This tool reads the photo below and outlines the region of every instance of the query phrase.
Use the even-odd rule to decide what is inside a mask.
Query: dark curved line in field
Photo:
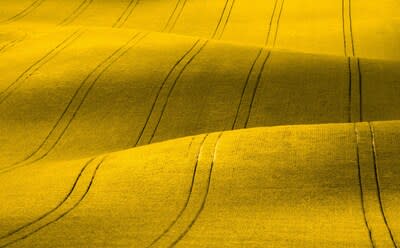
[[[348,92],[348,122],[351,123],[352,121],[352,90],[353,86],[352,77],[351,60],[351,58],[349,57],[347,57],[348,82],[349,87]]]
[[[50,59],[44,63],[46,63],[57,55],[66,48],[74,41],[78,38],[83,34],[83,31],[79,30],[77,30],[60,43],[54,48],[51,50],[29,67],[22,73],[5,89],[0,93],[0,104],[2,104],[17,88],[12,89],[13,86],[19,84],[30,78],[31,75],[42,67],[45,64],[40,64],[48,58]],[[56,50],[60,48],[61,47],[62,48],[58,51]],[[39,66],[36,69],[35,66]]]
[[[225,0],[224,8],[223,9],[218,22],[216,27],[213,33],[212,38],[214,38],[222,21],[224,15],[228,4],[229,2],[229,0]]]
[[[344,54],[347,58],[347,42],[346,35],[345,18],[345,1],[347,0],[342,0],[342,31],[343,39],[344,45],[343,43],[344,49]]]
[[[7,24],[17,21],[21,19],[32,12],[40,6],[45,0],[37,0],[30,4],[27,8],[26,8],[17,14],[13,16],[2,22],[2,23]]]
[[[187,151],[185,154],[186,154],[185,157],[187,157],[189,153],[191,148],[193,145],[194,139],[195,141],[195,136],[192,136],[190,142],[188,146]]]
[[[11,43],[8,43],[3,45],[0,47],[0,54],[7,46]],[[16,40],[12,41],[13,42]]]
[[[15,40],[13,40],[7,43],[0,47],[0,53],[2,53],[6,52],[9,48],[13,47],[16,43],[18,43],[19,40],[17,39]]]
[[[240,110],[243,101],[244,95],[250,79],[252,73],[257,62],[260,57],[263,50],[264,49],[260,49],[255,59],[254,60],[248,73],[247,76],[246,80],[242,89],[242,91],[238,107],[237,108],[234,120],[232,127],[232,130],[235,129],[235,125],[236,125]]]
[[[373,248],[375,248],[375,245],[372,236],[372,232],[366,215],[364,199],[364,191],[362,183],[361,170],[360,160],[359,149],[359,135],[356,123],[353,124],[355,137],[356,151],[356,156],[357,170],[359,185],[360,193],[361,207],[363,215],[364,224],[368,232],[370,241]]]
[[[350,56],[355,56],[354,36],[353,33],[352,14],[352,6],[351,8],[352,3],[351,0],[342,0],[342,24],[344,47],[344,55],[348,57],[348,51],[347,53],[348,47],[347,47],[350,43],[351,47],[351,52]],[[350,36],[351,37],[347,37],[345,21],[346,20],[346,16],[347,16],[349,23],[349,27],[348,25]],[[346,13],[345,5],[345,1],[347,1],[348,5],[348,13]]]
[[[69,209],[58,217],[52,221],[51,221],[44,225],[21,237],[2,246],[0,246],[0,248],[6,247],[10,245],[25,239],[38,232],[44,228],[50,225],[55,223],[61,219],[77,207],[86,197],[90,190],[96,176],[97,172],[105,160],[107,158],[103,158],[96,167],[94,172],[92,175],[91,179],[87,188],[85,192],[81,198]]]
[[[225,3],[224,7],[220,16],[219,20],[215,29],[213,33],[212,38],[215,38],[220,28],[224,17],[227,10],[228,4],[230,1],[231,0],[226,0]],[[221,37],[224,31],[231,14],[233,7],[235,1],[233,0],[231,5],[228,11],[228,15],[226,19],[223,27],[219,36],[219,38]]]
[[[255,98],[257,92],[262,76],[262,75],[264,71],[265,66],[271,55],[271,51],[268,51],[268,53],[264,61],[263,62],[262,66],[259,73],[257,77],[256,85],[255,86],[252,94],[252,98],[250,104],[249,109],[247,112],[248,114],[246,118],[245,124],[245,128],[247,128],[249,120],[251,115],[251,111],[252,111]]]
[[[360,122],[362,122],[364,118],[363,115],[363,80],[361,66],[360,64],[361,62],[359,58],[357,58],[357,64],[359,83],[359,100],[360,118]]]
[[[229,22],[232,12],[235,2],[235,0],[232,0],[232,5],[231,5],[229,10],[228,15],[224,23],[223,27],[219,36],[219,40],[222,37]]]
[[[163,29],[163,31],[165,31],[169,25],[172,20],[173,17],[178,8],[179,4],[180,4],[181,0],[178,0],[173,11],[171,13],[168,19],[166,24]]]
[[[377,162],[377,154],[375,138],[376,137],[373,125],[371,122],[368,122],[370,132],[371,136],[371,145],[374,168],[374,171],[375,181],[377,188],[377,192],[378,202],[380,207],[380,211],[384,221],[386,227],[389,233],[392,242],[394,247],[399,248],[398,247],[391,229],[389,224],[388,223],[385,211],[383,205],[380,186],[378,169]]]
[[[29,36],[25,33],[23,37],[22,38],[13,40],[4,45],[0,48],[0,54],[3,53],[4,53],[9,50],[9,49],[14,47],[19,43],[23,42],[27,37]]]
[[[179,73],[172,86],[171,87],[170,91],[168,93],[167,98],[162,108],[160,116],[158,119],[157,123],[150,138],[150,142],[148,143],[151,143],[153,139],[161,121],[165,111],[167,104],[168,106],[169,99],[177,83],[185,70],[190,64],[205,47],[208,43],[209,41],[207,40],[199,49],[189,60],[184,66],[180,72]]]
[[[46,217],[50,214],[57,210],[63,203],[67,201],[67,200],[70,196],[74,190],[82,174],[87,167],[94,159],[93,157],[86,162],[80,171],[73,184],[70,190],[61,202],[60,202],[53,208],[49,211],[37,218],[21,226],[14,230],[10,231],[4,235],[0,237],[0,240],[8,237],[13,234],[18,232],[23,229],[30,226],[35,223]]]
[[[179,11],[176,17],[173,21],[173,17],[174,16],[178,8],[179,4],[181,1],[182,0],[178,0],[177,4],[176,4],[175,8],[169,18],[166,25],[165,26],[163,30],[164,31],[166,31],[168,29],[168,32],[171,32],[174,28],[178,20],[181,16],[184,8],[185,8],[187,1],[188,0],[183,0],[183,4],[181,8],[177,11]],[[171,26],[172,27],[167,28],[170,24],[172,20],[173,22]]]
[[[286,1],[282,0],[282,2],[280,10],[277,21],[276,29],[275,30],[275,34],[274,38],[273,47],[275,47],[276,42],[279,30],[279,28],[281,17],[283,10],[284,2]]]
[[[79,6],[67,17],[62,21],[58,24],[61,25],[67,25],[71,23],[77,18],[90,6],[93,1],[94,0],[83,0]]]
[[[357,55],[355,53],[354,38],[353,31],[352,14],[352,2],[351,0],[347,0],[349,1],[349,22],[350,34],[352,49],[352,56],[353,56]]]
[[[150,243],[151,244],[145,247],[147,248],[152,247],[159,240],[168,232],[170,231],[170,230],[181,217],[187,208],[192,194],[195,181],[195,178],[199,161],[199,157],[201,150],[203,147],[205,141],[209,134],[206,134],[203,138],[200,144],[198,151],[196,155],[196,161],[193,170],[191,184],[189,189],[188,194],[183,207],[182,208],[178,213],[178,214],[175,219],[171,222],[165,230]]]
[[[180,9],[178,14],[176,18],[174,20],[172,25],[169,30],[170,31],[172,31],[174,29],[177,22],[180,18],[185,7],[187,2],[187,0],[184,0],[184,2],[181,9]]]
[[[4,45],[0,48],[0,53],[4,53],[19,43],[23,42],[26,39],[27,35],[26,34],[25,36],[19,39],[16,39]]]
[[[266,39],[265,45],[268,45],[269,42],[271,29],[272,29],[273,19],[275,15],[276,10],[278,2],[278,0],[275,0],[275,2],[272,14],[270,18],[269,26]]]
[[[119,28],[123,26],[127,21],[133,12],[134,10],[137,6],[140,0],[131,0],[126,8],[114,24],[113,27]],[[134,1],[136,3],[133,5]],[[123,20],[121,19],[124,18]]]
[[[167,75],[161,84],[158,90],[155,98],[152,105],[148,115],[147,116],[145,123],[139,134],[135,144],[134,146],[137,146],[142,137],[145,130],[148,124],[150,118],[154,111],[154,109],[158,100],[160,96],[161,92],[169,78],[173,72],[176,68],[182,61],[197,45],[200,41],[200,39],[198,39],[189,50],[185,52],[183,56],[177,61],[169,71]]]
[[[178,237],[169,247],[169,248],[173,247],[184,238],[184,236],[188,233],[199,217],[202,212],[203,212],[208,196],[210,188],[212,176],[212,173],[215,162],[215,158],[217,146],[222,136],[223,132],[220,132],[220,133],[215,144],[214,149],[212,161],[210,167],[208,178],[207,187],[206,192],[201,205],[193,220],[192,220],[188,226]]]

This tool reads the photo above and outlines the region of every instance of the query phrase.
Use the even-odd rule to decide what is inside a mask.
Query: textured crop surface
[[[0,7],[0,247],[144,247],[218,248],[222,247],[331,248],[349,247],[400,248],[400,1],[394,0],[132,0],[1,0]]]

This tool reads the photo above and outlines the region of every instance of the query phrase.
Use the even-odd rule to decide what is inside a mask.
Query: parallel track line
[[[374,170],[375,181],[377,189],[377,196],[380,209],[380,212],[382,216],[387,230],[394,247],[398,248],[396,241],[395,241],[393,233],[388,222],[383,204],[381,193],[381,188],[377,163],[377,158],[376,139],[376,135],[373,124],[369,122],[368,123],[369,128],[371,135],[371,145],[373,162]]]
[[[62,201],[55,207],[38,218],[6,236],[2,237],[0,240],[0,248],[3,248],[16,243],[25,239],[38,232],[46,227],[55,223],[64,217],[72,211],[84,200],[92,186],[98,170],[105,161],[106,157],[101,157],[96,159],[92,159],[87,162],[81,170],[74,183],[71,189]],[[94,160],[99,160],[99,162],[94,163]]]
[[[62,25],[67,25],[71,23],[77,19],[88,7],[92,4],[93,0],[83,0],[79,6],[68,16],[62,21],[59,23],[60,27]]]
[[[232,10],[235,2],[235,0],[226,0],[225,4],[223,9],[216,27],[212,35],[212,38],[215,39],[215,38],[220,39],[222,36],[224,32],[228,22],[231,15]]]
[[[174,65],[170,70],[159,88],[152,105],[143,127],[138,136],[134,145],[145,144],[151,143],[159,126],[160,122],[162,118],[170,97],[176,85],[183,73],[189,65],[195,58],[204,48],[207,44],[209,40],[205,41],[197,40],[194,44]]]
[[[113,25],[114,28],[121,28],[127,21],[132,14],[134,10],[137,6],[140,0],[131,0],[126,8]]]
[[[83,34],[83,31],[79,30],[73,33],[51,50],[29,67],[14,80],[9,86],[0,93],[0,105],[12,94],[28,79],[37,71],[44,65],[65,49],[70,45]]]
[[[46,0],[37,0],[33,2],[33,3],[23,10],[15,15],[2,22],[2,24],[9,24],[13,22],[17,21],[23,18],[34,11],[35,10]]]

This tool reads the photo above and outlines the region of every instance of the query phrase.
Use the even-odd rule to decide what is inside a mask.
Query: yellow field
[[[372,1],[358,0],[267,0],[3,0],[0,6],[0,221],[0,247],[339,247],[400,247],[400,2],[393,0]]]

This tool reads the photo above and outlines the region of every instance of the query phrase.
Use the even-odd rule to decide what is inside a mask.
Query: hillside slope
[[[372,242],[378,247],[389,247],[398,241],[400,233],[398,206],[400,171],[398,167],[400,143],[399,122],[375,122],[371,123],[314,125],[248,129],[189,137],[150,145],[88,159],[61,163],[41,163],[0,175],[1,180],[7,187],[2,189],[0,198],[9,208],[2,208],[0,217],[2,221],[0,245],[13,244],[9,247],[98,247],[168,247],[173,244],[179,247],[322,247],[370,247]],[[33,205],[29,209],[17,207],[20,203]],[[20,175],[33,175],[29,179]]]
[[[0,67],[5,73],[1,79],[0,115],[1,139],[4,148],[0,152],[3,164],[16,163],[32,155],[38,159],[48,154],[53,158],[74,159],[169,139],[208,132],[263,126],[298,124],[339,123],[357,121],[392,120],[400,119],[400,88],[398,84],[400,62],[371,59],[359,59],[357,71],[348,70],[349,60],[343,57],[278,51],[263,48],[175,35],[106,29],[90,29],[83,31],[65,29],[61,31],[49,32],[27,39],[0,55],[7,62]],[[37,49],[23,49],[36,46]]]

